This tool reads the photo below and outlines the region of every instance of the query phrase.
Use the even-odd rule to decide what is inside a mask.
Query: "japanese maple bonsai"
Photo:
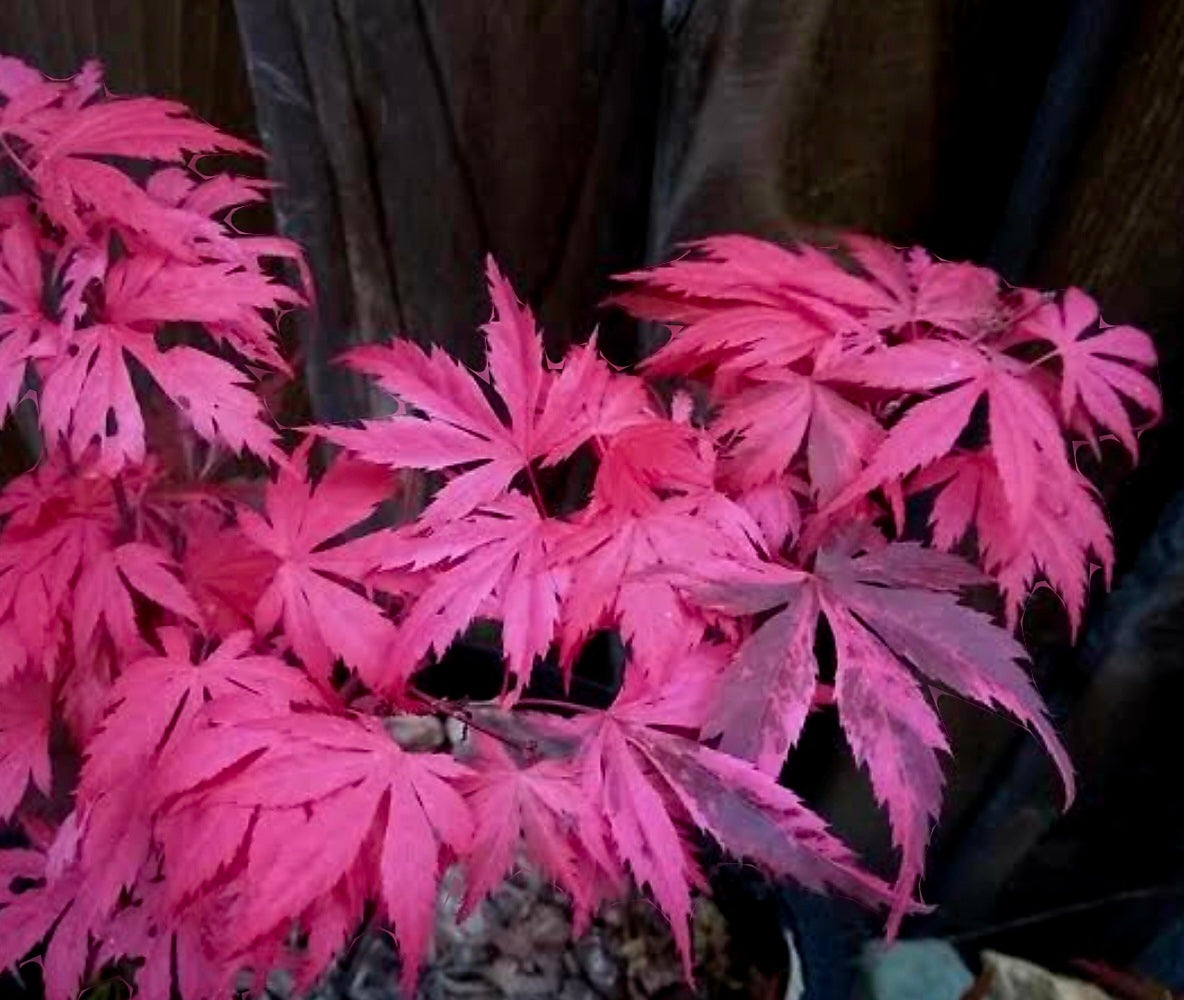
[[[397,401],[392,415],[350,426],[278,428],[263,401],[277,377],[292,376],[276,323],[312,293],[278,275],[302,257],[289,241],[239,232],[232,211],[264,197],[267,184],[224,172],[202,175],[188,155],[253,151],[164,100],[109,97],[93,64],[61,82],[0,59],[0,142],[12,194],[0,202],[0,407],[40,429],[40,458],[0,496],[0,809],[27,846],[0,852],[0,967],[43,947],[48,996],[68,1000],[105,964],[130,961],[145,997],[210,998],[283,966],[307,986],[367,917],[394,927],[409,984],[427,948],[442,872],[458,862],[471,909],[525,856],[569,894],[578,922],[634,881],[662,908],[690,975],[689,911],[701,836],[777,875],[886,908],[889,933],[913,906],[929,830],[939,813],[945,740],[932,697],[947,691],[1011,714],[1044,741],[1072,797],[1072,770],[1027,673],[1015,629],[1034,584],[1056,591],[1076,631],[1095,564],[1110,574],[1112,541],[1094,489],[1073,465],[1071,442],[1115,440],[1135,458],[1137,426],[1159,415],[1150,339],[1131,327],[1106,327],[1088,295],[1007,288],[991,271],[852,235],[827,249],[716,236],[662,267],[625,276],[617,304],[670,328],[670,339],[631,373],[613,369],[590,341],[550,360],[530,312],[491,261],[483,371],[400,339],[353,349],[343,361]],[[835,713],[889,820],[902,863],[892,885],[873,877],[777,777],[812,708]],[[425,692],[421,670],[476,622],[497,623],[505,668],[501,697],[479,705]],[[622,685],[607,709],[536,696],[531,675],[544,660],[568,673],[590,636],[613,629],[626,650]],[[392,737],[407,714],[451,715],[466,723],[464,740],[418,753]],[[576,510],[547,485],[595,470]],[[76,782],[51,767],[50,742],[81,760]],[[927,510],[928,529],[915,539],[905,533],[905,505]],[[429,500],[410,517],[392,515],[425,483]],[[965,599],[993,582],[998,613]],[[820,655],[834,671],[833,687],[818,683]]]

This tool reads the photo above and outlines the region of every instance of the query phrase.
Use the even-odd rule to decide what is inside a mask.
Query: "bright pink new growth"
[[[281,436],[254,380],[290,376],[275,323],[310,293],[299,248],[281,239],[239,233],[228,213],[265,196],[266,182],[190,169],[191,154],[252,151],[166,101],[109,97],[95,65],[62,82],[0,57],[0,139],[13,194],[0,200],[0,412],[27,409],[44,437],[39,463],[0,492],[0,817],[22,831],[28,846],[0,852],[0,968],[43,947],[49,1000],[70,1000],[112,961],[136,959],[138,990],[151,1000],[202,1000],[283,967],[307,988],[371,913],[398,937],[408,987],[428,951],[443,871],[458,863],[471,910],[524,858],[569,894],[579,923],[633,880],[668,917],[689,976],[691,891],[708,885],[697,858],[704,837],[769,873],[885,908],[891,933],[915,904],[929,832],[940,813],[947,740],[933,702],[944,691],[1009,714],[1044,743],[1072,797],[1072,769],[1031,680],[1014,631],[1032,587],[1047,583],[1079,629],[1093,565],[1111,574],[1113,544],[1094,489],[1072,464],[1072,443],[1113,437],[1134,458],[1139,427],[1160,415],[1151,341],[1136,329],[1106,326],[1083,291],[1048,294],[1004,287],[992,271],[853,236],[830,250],[726,235],[703,241],[674,263],[629,275],[617,302],[672,332],[636,375],[611,368],[591,340],[551,360],[532,315],[491,260],[483,370],[401,340],[355,348],[343,359],[394,399],[392,416]],[[834,712],[886,815],[902,862],[892,885],[873,876],[777,776],[814,710]],[[435,698],[422,671],[476,624],[498,627],[505,669],[501,698],[481,705]],[[613,629],[625,647],[623,685],[603,711],[531,698],[540,663],[571,677],[591,635]],[[469,735],[425,750],[396,740],[410,714],[455,715]],[[927,538],[904,536],[905,500],[928,512]],[[427,503],[404,524],[394,515],[426,487]],[[81,763],[76,788],[63,793],[71,753]],[[277,263],[300,274],[300,289],[279,280]],[[981,602],[992,581],[1001,597],[992,615]],[[252,479],[243,451],[268,464]]]

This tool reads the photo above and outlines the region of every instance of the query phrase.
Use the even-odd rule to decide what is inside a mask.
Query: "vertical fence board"
[[[39,0],[0,4],[0,51],[26,59],[48,74],[61,77],[72,74],[88,59],[97,58],[104,64],[108,88],[117,93],[151,93],[178,98],[191,105],[199,115],[225,129],[247,135],[255,135],[253,103],[243,73],[233,0]]]
[[[658,4],[641,2],[501,2],[443,5],[416,0],[239,0],[246,61],[275,175],[294,194],[278,194],[280,226],[307,239],[324,295],[336,302],[308,350],[318,411],[340,413],[370,406],[349,383],[323,369],[334,349],[398,332],[442,344],[474,365],[482,358],[477,326],[489,315],[482,274],[484,256],[493,252],[523,295],[535,305],[554,349],[590,333],[609,273],[638,264],[644,245],[659,64]],[[625,354],[633,340],[622,334],[615,342]]]

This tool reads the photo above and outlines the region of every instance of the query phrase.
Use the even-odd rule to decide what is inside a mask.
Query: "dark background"
[[[111,90],[178,95],[216,125],[259,138],[269,152],[279,226],[308,247],[319,288],[318,310],[302,327],[313,409],[330,419],[366,410],[365,392],[326,363],[343,346],[401,331],[476,359],[475,325],[486,318],[480,259],[491,250],[540,314],[554,347],[585,336],[597,322],[612,357],[626,362],[642,348],[647,332],[597,308],[612,273],[662,258],[677,240],[733,229],[781,239],[848,226],[994,266],[1010,281],[1053,287],[1078,283],[1100,298],[1108,321],[1145,326],[1159,343],[1167,419],[1143,438],[1143,464],[1130,476],[1117,452],[1100,476],[1115,522],[1120,567],[1113,595],[1097,595],[1077,646],[1038,604],[1025,622],[1042,686],[1062,724],[1080,772],[1080,802],[1062,818],[1051,768],[1016,727],[956,704],[943,705],[958,754],[924,892],[940,911],[905,931],[951,933],[970,950],[989,944],[1056,964],[1078,955],[1148,968],[1167,980],[1183,966],[1184,805],[1180,714],[1184,706],[1184,462],[1179,421],[1184,264],[1184,2],[1170,0],[239,0],[41,0],[0,4],[0,49],[63,76],[94,54],[106,63]],[[884,826],[823,719],[786,775],[876,864],[891,864]],[[794,900],[822,936],[844,916]]]

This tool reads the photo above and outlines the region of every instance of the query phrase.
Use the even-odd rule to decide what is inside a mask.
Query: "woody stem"
[[[549,516],[533,467],[528,462],[526,468],[526,472],[531,492],[532,498],[541,517],[545,518]]]
[[[598,710],[589,706],[573,702],[566,702],[552,699],[540,698],[521,698],[516,704],[520,707],[552,708],[577,712],[592,712]]]
[[[409,687],[408,692],[414,698],[435,711],[448,716],[481,733],[528,754],[537,753],[537,747],[532,743],[522,743],[497,730],[495,727],[487,726],[477,720],[471,709],[447,700],[436,698],[413,687]]]
[[[117,475],[112,481],[112,487],[121,522],[121,529],[127,541],[135,540],[135,518],[128,499],[122,477]]]
[[[27,164],[20,158],[10,144],[6,135],[0,131],[0,147],[14,163],[25,177],[32,182],[35,180],[31,171]]]
[[[1061,352],[1055,348],[1034,359],[1028,363],[1028,370],[1033,369],[1046,362],[1058,356]]]

